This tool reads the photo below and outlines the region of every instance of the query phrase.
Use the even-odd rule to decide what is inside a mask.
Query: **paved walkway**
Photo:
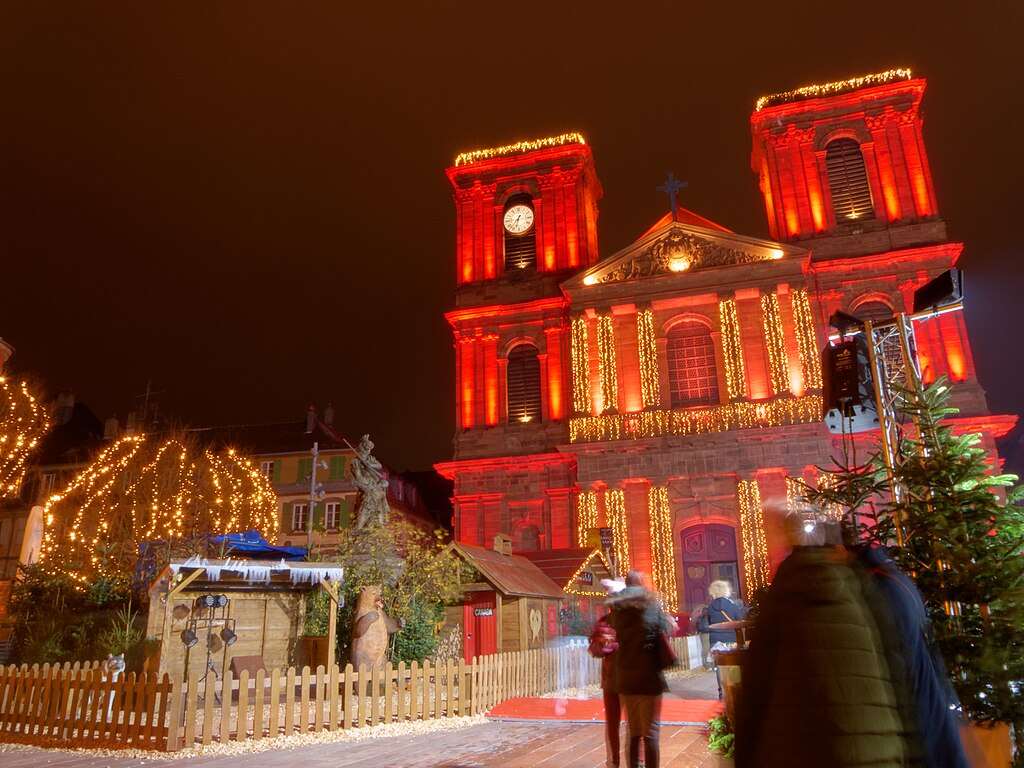
[[[598,724],[488,721],[457,729],[344,742],[298,745],[284,749],[236,754],[193,756],[181,761],[157,753],[143,757],[103,756],[82,752],[68,752],[0,744],[0,763],[6,768],[191,768],[196,765],[211,768],[482,768],[501,765],[510,768],[603,768],[605,760],[603,726]],[[661,768],[725,768],[733,763],[708,752],[705,728],[689,726],[663,726],[661,734]],[[665,696],[673,698],[718,698],[714,674],[670,681],[671,691]]]

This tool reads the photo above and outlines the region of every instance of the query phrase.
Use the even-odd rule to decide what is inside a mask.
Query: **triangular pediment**
[[[631,245],[572,278],[564,284],[565,288],[618,283],[643,279],[684,274],[714,268],[728,267],[805,256],[806,250],[769,241],[676,222],[671,223],[645,236]]]

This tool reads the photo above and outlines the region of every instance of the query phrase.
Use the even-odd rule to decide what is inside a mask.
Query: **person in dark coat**
[[[629,741],[629,768],[638,768],[640,764],[640,743],[644,745],[644,765],[648,768],[657,768],[659,759],[659,741],[661,697],[667,686],[661,667],[659,649],[659,633],[671,633],[671,626],[662,611],[655,595],[644,588],[642,574],[632,571],[626,577],[627,587],[617,595],[608,621],[615,631],[618,644],[613,671],[613,690],[619,694],[627,714]]]
[[[731,585],[726,580],[715,580],[708,586],[708,594],[713,598],[708,607],[709,639],[711,647],[716,643],[735,644],[737,640],[735,630],[725,629],[716,629],[715,625],[730,621],[737,621],[742,619],[742,610],[731,598]]]
[[[601,683],[605,715],[606,757],[606,768],[618,768],[620,764],[621,704],[619,695],[613,688],[614,659],[618,646],[615,631],[609,622],[609,613],[598,618],[590,637],[589,651],[592,656],[601,659]],[[621,592],[626,586],[624,582],[611,579],[603,579],[602,584],[610,598]]]
[[[735,768],[785,766],[789,768],[903,768],[908,757],[903,724],[878,628],[861,593],[860,581],[841,553],[825,544],[820,519],[793,515],[786,518],[785,529],[794,549],[780,565],[774,580],[764,595],[742,670],[742,686],[737,705],[735,729]]]
[[[884,629],[883,640],[890,649],[890,665],[899,675],[896,691],[898,696],[903,692],[908,699],[905,705],[913,719],[910,728],[916,749],[913,762],[927,768],[968,768],[968,762],[960,740],[957,719],[954,712],[959,709],[959,702],[947,675],[943,661],[932,640],[930,624],[922,597],[911,579],[901,572],[884,550],[871,545],[855,544],[848,548],[854,564],[868,584],[868,602],[880,627]]]

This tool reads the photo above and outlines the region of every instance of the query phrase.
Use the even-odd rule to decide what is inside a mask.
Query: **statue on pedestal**
[[[356,451],[355,459],[350,465],[349,471],[352,482],[359,491],[356,502],[356,527],[362,529],[372,524],[386,525],[390,509],[387,499],[388,483],[384,476],[382,464],[371,453],[374,446],[368,435],[364,435]]]

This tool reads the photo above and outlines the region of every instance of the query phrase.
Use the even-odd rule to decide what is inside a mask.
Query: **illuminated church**
[[[605,528],[619,572],[631,567],[649,573],[668,605],[682,611],[704,601],[711,580],[729,579],[745,599],[766,580],[786,551],[770,509],[796,497],[795,477],[814,485],[843,440],[824,426],[820,351],[828,339],[828,319],[837,310],[871,321],[910,311],[913,291],[956,264],[963,246],[949,240],[939,211],[922,132],[920,106],[926,83],[904,69],[761,98],[751,115],[752,167],[761,185],[772,241],[738,234],[685,209],[674,209],[636,241],[608,256],[598,252],[597,219],[602,190],[590,148],[577,133],[460,155],[447,171],[457,208],[456,305],[446,316],[455,334],[456,422],[454,458],[436,468],[454,481],[455,535],[459,542],[488,547],[498,533],[511,535],[514,552],[569,549],[594,543],[594,531]],[[925,383],[943,374],[955,383],[962,428],[981,432],[990,451],[1016,419],[989,414],[975,371],[962,313],[954,312],[916,323],[918,354]]]

